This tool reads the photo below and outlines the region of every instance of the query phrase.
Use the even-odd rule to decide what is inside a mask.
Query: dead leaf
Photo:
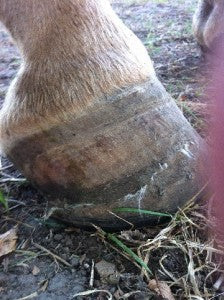
[[[16,242],[18,237],[17,234],[17,228],[15,227],[5,233],[1,235],[0,236],[0,257],[1,257],[10,253],[14,251],[15,251],[16,247]]]
[[[40,273],[40,269],[36,266],[34,266],[32,272],[33,275],[35,276],[39,274]]]
[[[170,300],[175,300],[174,296],[173,296],[169,286],[168,286],[166,282],[158,281],[157,282],[154,278],[153,280],[150,280],[148,286],[149,284],[149,288],[153,291],[156,292],[157,295],[162,296],[163,299]]]

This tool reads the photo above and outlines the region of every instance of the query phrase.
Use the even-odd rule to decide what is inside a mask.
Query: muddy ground
[[[161,299],[149,289],[147,283],[140,275],[140,270],[131,262],[114,249],[95,232],[89,232],[76,228],[70,228],[66,225],[47,222],[43,218],[47,210],[47,201],[28,183],[19,179],[22,177],[6,159],[2,158],[1,175],[0,180],[1,188],[9,203],[9,211],[5,212],[2,205],[0,209],[0,234],[17,225],[18,227],[18,240],[16,252],[0,260],[0,300],[14,300],[29,296],[23,299],[54,300],[70,299],[77,293],[93,289],[105,290],[86,297],[77,296],[77,299],[107,299],[109,291],[115,299]],[[128,1],[124,2],[114,0],[113,7],[123,20],[145,44],[154,63],[155,68],[160,79],[167,89],[177,101],[187,117],[199,132],[203,132],[204,123],[197,110],[197,104],[202,104],[201,99],[203,88],[201,70],[202,60],[200,51],[192,35],[191,26],[191,21],[196,1],[191,0],[183,1]],[[4,100],[5,93],[20,64],[20,57],[16,49],[6,33],[0,27],[0,101]],[[168,270],[180,278],[186,271],[186,263],[177,252],[167,250],[165,264]],[[132,238],[145,240],[153,236],[160,229],[156,228],[144,228],[139,231],[128,233]],[[164,252],[154,251],[149,260],[150,267],[159,279],[163,279],[159,271],[159,261]],[[93,285],[90,281],[92,265],[100,262],[94,270],[94,278]],[[184,299],[180,292],[174,291],[178,299]],[[112,263],[112,265],[107,265],[104,261]]]

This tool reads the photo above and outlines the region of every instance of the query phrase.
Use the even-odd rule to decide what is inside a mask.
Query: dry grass
[[[161,267],[157,270],[157,274],[161,274],[168,279],[166,280],[168,284],[172,289],[178,299],[212,299],[217,293],[215,286],[216,279],[222,275],[223,271],[220,267],[221,263],[221,257],[222,251],[216,243],[214,236],[208,235],[212,228],[212,223],[210,223],[205,215],[206,210],[199,205],[191,201],[184,209],[180,210],[166,228],[162,229],[155,237],[141,244],[138,249],[138,254],[150,263],[150,254],[154,250],[159,251],[159,249],[165,250],[163,255],[159,263]],[[169,270],[162,264],[166,257],[165,251],[171,249],[173,250],[177,249],[180,256],[183,256],[187,267],[184,276],[178,277]]]
[[[219,299],[222,292],[221,287],[224,281],[223,248],[215,235],[214,228],[215,220],[209,208],[209,201],[205,201],[204,205],[196,201],[198,194],[192,199],[190,200],[184,208],[179,210],[168,225],[160,229],[159,232],[149,239],[141,239],[141,231],[123,231],[117,237],[125,244],[138,254],[138,258],[151,269],[155,254],[158,254],[159,260],[157,268],[153,270],[153,275],[141,264],[142,268],[141,272],[148,284],[153,278],[158,282],[164,282],[170,288],[175,299],[193,299],[204,300]],[[176,253],[183,263],[181,274],[175,267],[173,269],[170,253]],[[129,254],[123,246],[123,255],[135,264],[139,262],[133,256]],[[136,235],[136,232],[141,240],[133,240],[132,235]],[[122,254],[121,247],[115,243],[118,252]]]

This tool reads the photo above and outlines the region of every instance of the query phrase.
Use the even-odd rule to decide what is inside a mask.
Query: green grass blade
[[[3,193],[2,192],[1,190],[0,192],[0,204],[2,204],[6,211],[7,209],[8,211],[9,206],[8,208],[8,202]]]
[[[113,210],[115,211],[113,212],[122,212],[137,213],[146,214],[154,216],[163,217],[171,217],[172,219],[172,215],[167,213],[163,213],[147,210],[135,208],[117,208]]]
[[[125,252],[131,257],[149,273],[152,275],[152,272],[139,256],[135,254],[132,250],[120,241],[115,235],[108,233],[107,235],[108,239],[110,239],[112,241],[120,248]]]

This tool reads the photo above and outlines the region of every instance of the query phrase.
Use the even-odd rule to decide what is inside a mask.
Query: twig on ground
[[[95,289],[94,290],[90,290],[78,293],[72,296],[72,299],[76,298],[74,297],[83,296],[87,296],[97,293],[104,293],[108,296],[107,297],[108,300],[112,300],[113,298],[112,294],[108,291],[107,290],[103,290],[99,289],[100,290]]]
[[[72,265],[63,259],[59,256],[55,254],[49,250],[42,246],[34,242],[32,242],[32,245],[41,250],[47,253],[51,256],[57,261],[59,261],[68,267],[72,267]]]
[[[17,224],[22,225],[27,227],[32,228],[34,229],[35,227],[30,225],[30,224],[25,223],[21,221],[17,220],[13,218],[11,218],[7,216],[3,216],[2,218],[7,221],[11,221],[17,223]]]
[[[4,171],[14,166],[12,165],[14,164],[11,164],[4,167],[1,167],[0,170],[0,172]]]
[[[17,300],[26,300],[33,299],[37,297],[38,297],[38,293],[36,292],[35,292],[31,294],[22,298],[16,299]]]
[[[94,280],[94,270],[95,264],[93,259],[92,261],[91,272],[90,276],[90,280],[89,284],[90,288],[93,288]]]
[[[0,179],[0,183],[4,183],[17,182],[23,183],[27,181],[25,178],[18,178],[11,177],[7,178],[2,178]]]

